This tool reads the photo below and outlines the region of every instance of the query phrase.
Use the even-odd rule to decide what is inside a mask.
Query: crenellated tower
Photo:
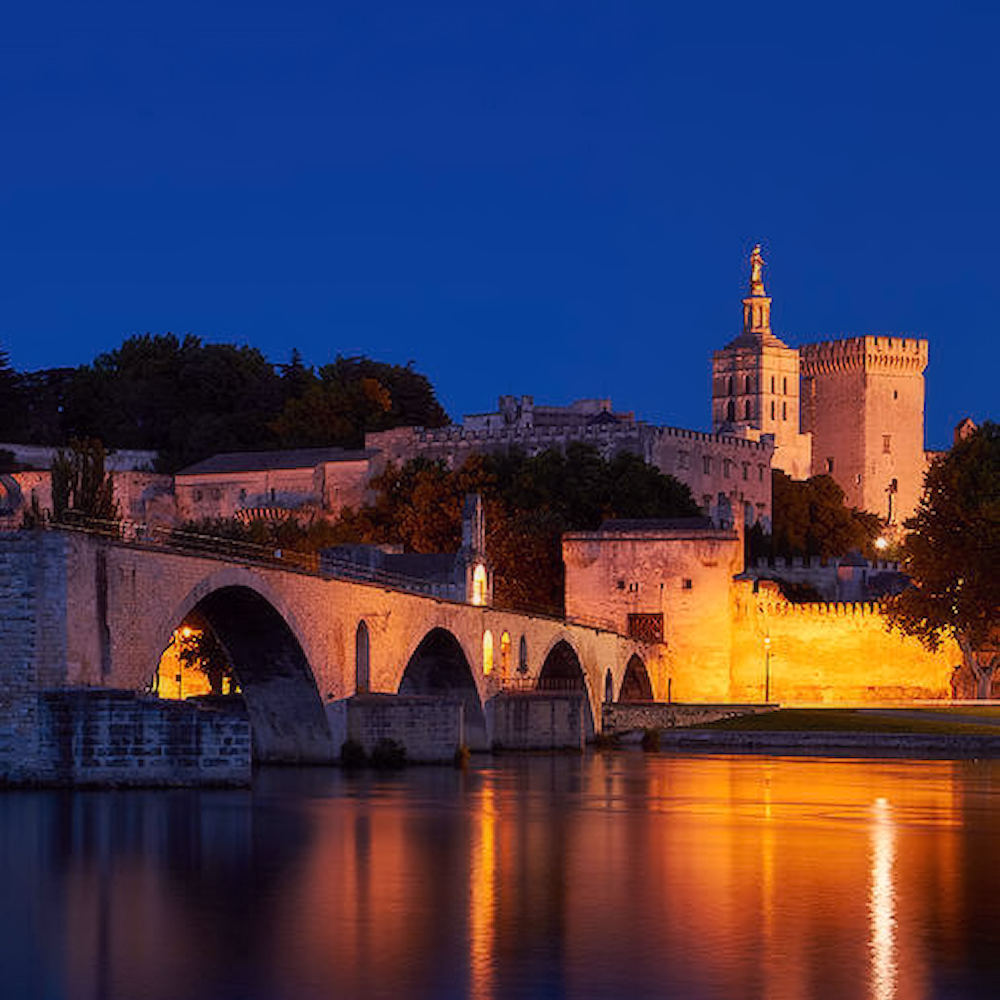
[[[795,478],[805,478],[810,474],[811,454],[809,437],[800,430],[800,380],[799,353],[774,335],[771,329],[771,299],[766,292],[763,277],[764,261],[759,243],[751,253],[749,293],[743,300],[743,329],[739,336],[713,355],[712,405],[713,431],[726,432],[758,440],[764,435],[773,435],[775,444],[773,465]]]
[[[800,348],[803,404],[803,429],[811,432],[813,444],[812,474],[830,473],[845,491],[848,504],[875,513],[892,523],[900,523],[914,512],[922,492],[926,465],[924,445],[924,372],[929,357],[927,340],[888,336],[860,336],[810,344]]]

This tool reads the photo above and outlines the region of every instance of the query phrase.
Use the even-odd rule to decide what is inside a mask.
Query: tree
[[[988,422],[933,463],[926,477],[925,492],[914,517],[906,523],[909,531],[904,544],[904,567],[915,584],[893,600],[889,607],[889,625],[920,639],[929,649],[936,649],[947,636],[954,639],[962,651],[964,665],[976,684],[977,698],[989,697],[993,675],[1000,664],[1000,425]]]
[[[494,595],[498,605],[561,614],[564,583],[560,536],[566,531],[596,529],[605,518],[696,516],[699,512],[687,487],[633,455],[622,454],[607,462],[592,446],[572,444],[564,451],[553,449],[528,458],[521,454],[471,455],[458,470],[449,470],[441,463],[418,459],[399,468],[391,466],[371,484],[377,495],[374,504],[344,514],[338,526],[346,540],[402,543],[410,552],[454,552],[460,544],[463,498],[469,492],[483,495],[487,525],[487,551],[494,568]]]
[[[232,666],[228,655],[210,626],[200,616],[192,615],[184,624],[178,632],[178,658],[185,668],[198,670],[203,673],[208,681],[212,695],[223,695],[225,691],[225,681],[228,677],[232,683]]]
[[[10,441],[20,437],[23,430],[23,390],[20,377],[10,364],[9,354],[0,346],[0,441]]]
[[[118,519],[118,508],[114,495],[112,475],[105,470],[106,452],[100,440],[72,440],[68,449],[57,452],[51,468],[52,487],[53,521],[65,523],[79,517],[101,521],[113,521]]]
[[[830,558],[844,555],[853,550],[871,552],[872,543],[879,533],[881,525],[878,517],[846,506],[844,492],[829,475],[817,475],[803,481],[793,480],[780,470],[774,470],[772,480],[773,487],[772,498],[773,519],[772,550],[774,555]]]

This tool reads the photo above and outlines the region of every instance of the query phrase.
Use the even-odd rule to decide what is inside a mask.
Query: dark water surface
[[[6,793],[0,797],[0,997],[119,1000],[299,1000],[552,997],[905,998],[1000,996],[1000,763],[969,761],[832,760],[744,756],[643,756],[637,752],[585,757],[506,758],[461,771],[417,768],[395,776],[346,776],[335,770],[265,772],[250,792]]]

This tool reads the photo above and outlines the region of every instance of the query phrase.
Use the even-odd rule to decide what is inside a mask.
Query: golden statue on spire
[[[751,254],[751,269],[750,286],[752,295],[763,295],[764,291],[762,274],[762,270],[764,262],[761,251],[761,246],[759,243],[755,245]]]

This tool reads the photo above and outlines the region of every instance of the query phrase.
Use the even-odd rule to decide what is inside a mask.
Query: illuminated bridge
[[[9,651],[25,649],[14,683],[47,689],[82,686],[149,690],[161,657],[179,625],[194,612],[209,624],[228,654],[251,719],[255,758],[260,761],[328,761],[336,757],[324,704],[363,691],[449,696],[464,703],[466,741],[473,749],[489,747],[487,700],[505,688],[578,690],[584,694],[585,726],[591,732],[600,725],[600,703],[634,691],[647,698],[665,694],[653,690],[646,667],[651,649],[608,628],[435,598],[378,582],[334,578],[284,560],[258,560],[238,554],[192,552],[81,531],[18,531],[0,536],[0,577],[23,581],[4,590],[0,580],[0,631]]]

